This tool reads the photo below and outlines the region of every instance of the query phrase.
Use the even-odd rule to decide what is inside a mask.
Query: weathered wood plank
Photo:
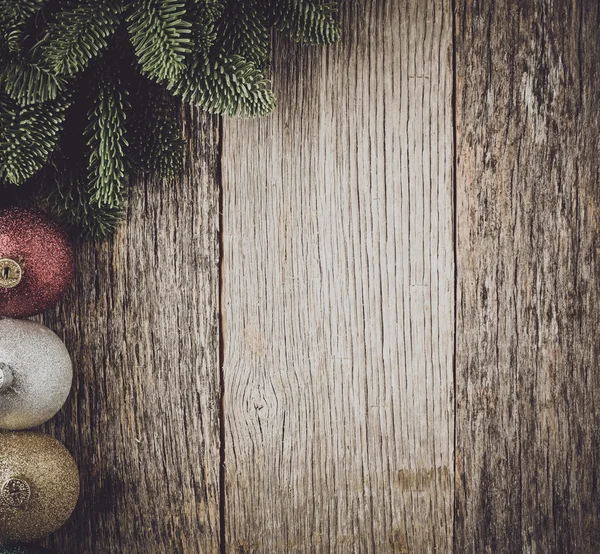
[[[597,331],[600,320],[599,254],[600,194],[600,103],[598,99],[600,56],[600,16],[596,0],[569,2],[555,0],[492,2],[481,0],[459,0],[457,4],[457,272],[457,521],[455,551],[469,553],[596,553],[600,551],[599,489],[600,475],[600,350]]]
[[[219,413],[220,409],[218,300],[218,263],[219,133],[216,119],[187,114],[186,131],[191,138],[184,180],[174,185],[144,180],[134,184],[126,222],[113,240],[102,244],[82,244],[77,250],[78,267],[74,289],[57,310],[44,319],[63,336],[73,356],[75,368],[74,392],[63,411],[49,426],[50,432],[65,442],[78,460],[82,478],[82,499],[71,521],[50,540],[60,552],[83,554],[219,553]]]
[[[224,232],[223,273],[227,552],[238,553],[388,553],[448,552],[452,547],[453,499],[453,375],[454,279],[452,232],[452,21],[450,2],[440,0],[343,2],[344,43],[326,50],[314,50],[276,41],[274,66],[275,86],[281,103],[273,117],[259,121],[225,121],[223,166]]]

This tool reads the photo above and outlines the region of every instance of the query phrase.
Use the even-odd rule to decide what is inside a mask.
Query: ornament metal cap
[[[23,272],[22,268],[17,261],[9,258],[2,258],[0,261],[0,288],[8,289],[16,287],[21,281],[23,276]]]
[[[0,488],[0,501],[10,508],[24,508],[31,498],[31,486],[26,480],[14,477],[11,477],[4,482]]]
[[[6,363],[0,362],[0,392],[3,392],[9,389],[13,383],[14,375],[13,369],[8,365]]]

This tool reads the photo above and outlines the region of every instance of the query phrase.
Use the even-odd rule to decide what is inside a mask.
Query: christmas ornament
[[[75,462],[64,446],[49,436],[37,433],[24,432],[0,434],[0,540],[29,542],[38,539],[56,530],[64,524],[70,516],[77,502],[79,494],[79,476]]]
[[[13,317],[27,317],[43,311],[56,303],[65,292],[73,279],[74,271],[73,250],[66,235],[46,216],[40,213],[13,208],[0,211],[0,316]]]
[[[51,330],[40,324],[28,320],[0,319],[0,429],[20,430],[41,425],[55,415],[67,399],[71,387],[72,377],[72,364],[68,351],[63,343]]]
[[[37,178],[45,185],[38,196],[66,221],[98,237],[109,233],[121,213],[130,169],[172,179],[181,170],[183,148],[180,115],[175,97],[212,113],[247,116],[268,114],[276,101],[266,76],[271,54],[270,42],[273,28],[302,43],[327,44],[337,41],[341,32],[334,17],[337,2],[317,0],[204,0],[200,2],[177,0],[146,0],[134,2],[18,1],[0,1],[0,34],[7,39],[0,42],[0,86],[2,94],[2,123],[0,145],[0,180],[15,186]]]
[[[11,546],[6,546],[4,547],[0,546],[0,554],[51,554],[48,550],[38,547],[26,545],[13,545]]]

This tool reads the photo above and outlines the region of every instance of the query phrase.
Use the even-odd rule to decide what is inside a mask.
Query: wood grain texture
[[[598,98],[600,55],[600,17],[597,0],[565,1],[551,0],[496,2],[478,0],[457,1],[457,272],[457,394],[456,553],[596,553],[600,551],[599,489],[600,425],[600,343],[597,336],[600,319],[600,210],[600,142],[600,105]]]
[[[67,445],[79,463],[82,482],[82,499],[71,521],[49,541],[61,552],[72,554],[110,554],[219,553],[219,415],[220,411],[218,297],[218,262],[219,137],[217,120],[189,113],[184,117],[190,142],[185,178],[173,186],[150,180],[140,180],[133,185],[126,222],[111,241],[101,244],[83,244],[77,248],[78,267],[73,291],[45,321],[64,338],[74,360],[75,377],[73,393],[60,415],[47,428]]]
[[[343,2],[344,43],[326,50],[298,47],[278,39],[275,46],[274,77],[280,106],[272,117],[258,121],[225,121],[224,130],[223,183],[223,322],[226,434],[226,529],[228,553],[447,553],[452,547],[453,499],[453,330],[454,326],[452,216],[452,16],[449,2],[413,0],[373,1]]]

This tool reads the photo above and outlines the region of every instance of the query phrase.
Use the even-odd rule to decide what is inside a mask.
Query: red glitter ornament
[[[17,318],[30,316],[41,312],[53,306],[65,292],[72,281],[74,273],[74,259],[72,246],[67,236],[53,221],[43,214],[17,208],[0,211],[0,316]]]

